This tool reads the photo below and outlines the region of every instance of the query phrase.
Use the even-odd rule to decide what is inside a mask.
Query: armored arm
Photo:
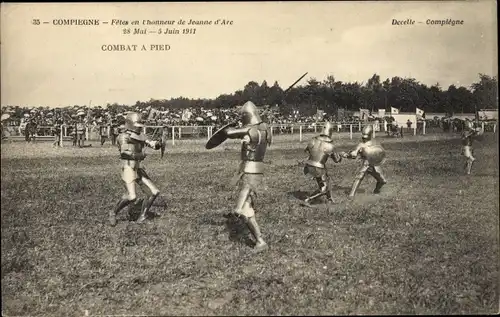
[[[355,149],[349,152],[342,152],[341,155],[343,158],[356,159],[358,157],[359,153],[362,148],[362,146],[360,143]]]
[[[149,147],[154,149],[157,150],[161,149],[162,143],[160,140],[153,140],[147,139],[145,142],[145,144]]]
[[[325,154],[327,154],[335,163],[339,163],[342,161],[342,157],[340,153],[335,152],[335,149],[332,143],[328,143],[326,147],[325,148]]]
[[[137,153],[134,152],[127,148],[120,150],[120,158],[122,159],[131,160],[135,160],[139,161],[144,159],[145,158],[145,154],[143,152]]]
[[[340,163],[342,160],[342,155],[341,157],[342,151],[341,153],[333,152],[330,156],[335,163]]]
[[[136,142],[142,143],[147,146],[156,150],[160,149],[161,147],[161,142],[150,138],[144,134],[132,134],[130,138]]]
[[[231,139],[241,139],[245,137],[248,133],[249,129],[248,127],[240,128],[231,128],[229,127],[226,131],[227,137]]]

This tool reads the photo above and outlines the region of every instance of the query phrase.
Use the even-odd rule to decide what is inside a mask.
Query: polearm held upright
[[[284,101],[284,99],[289,91],[300,81],[309,73],[307,72],[305,73],[291,85],[285,90],[284,91],[283,98],[282,96],[282,101]],[[269,110],[269,108],[268,108],[260,115],[264,116],[268,114],[267,113]]]
[[[284,96],[301,80],[309,73],[307,72],[304,74],[297,80],[284,91]]]

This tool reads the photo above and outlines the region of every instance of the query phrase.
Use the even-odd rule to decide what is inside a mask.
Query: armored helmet
[[[333,133],[334,129],[334,125],[330,122],[326,122],[323,128],[321,135],[323,135],[331,137]]]
[[[372,125],[368,125],[364,127],[362,131],[362,138],[364,141],[368,141],[372,139],[373,133],[373,129]]]
[[[259,114],[259,112],[257,108],[253,102],[249,101],[247,101],[241,108],[240,110],[241,118],[243,124],[246,125],[250,124],[251,125],[258,124],[262,122],[262,120]]]
[[[134,131],[132,132],[140,133],[142,128],[144,127],[144,124],[142,123],[142,119],[140,114],[136,112],[131,112],[127,114],[125,118],[125,122],[124,126],[125,130]]]

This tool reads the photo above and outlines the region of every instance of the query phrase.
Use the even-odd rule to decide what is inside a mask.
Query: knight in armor
[[[144,126],[139,113],[131,112],[125,117],[124,131],[118,135],[117,142],[120,154],[120,158],[122,163],[122,172],[121,176],[126,185],[127,193],[123,196],[114,209],[109,214],[109,221],[111,226],[116,226],[116,216],[118,212],[132,203],[137,203],[136,188],[136,184],[140,185],[146,194],[145,186],[149,191],[149,196],[142,201],[141,213],[137,221],[139,223],[144,222],[151,207],[160,192],[141,165],[146,156],[144,152],[145,147],[150,147],[158,151],[161,147],[161,142],[149,139],[146,135],[141,133]]]
[[[466,174],[469,175],[471,174],[472,165],[476,159],[473,157],[473,153],[472,144],[473,137],[479,135],[481,132],[480,128],[474,129],[475,128],[466,127],[462,133],[461,139],[463,147],[463,152],[462,152],[466,159],[465,168]]]
[[[321,134],[313,138],[308,144],[305,151],[309,155],[308,159],[305,163],[304,174],[312,176],[316,181],[319,187],[317,191],[305,199],[303,203],[305,206],[312,207],[309,202],[311,201],[325,195],[329,201],[333,202],[332,190],[328,173],[325,167],[326,163],[329,157],[336,163],[341,163],[342,158],[339,154],[335,152],[332,137],[334,127],[332,123],[328,122],[325,125]]]
[[[262,181],[264,169],[264,159],[266,151],[272,140],[270,127],[265,123],[261,119],[256,106],[250,100],[240,108],[242,127],[227,127],[225,131],[228,139],[242,139],[241,154],[241,161],[237,177],[239,190],[239,194],[235,209],[228,215],[233,215],[244,219],[249,229],[256,241],[254,249],[257,251],[261,251],[267,248],[267,244],[264,240],[257,221],[254,208],[257,194],[262,188]]]
[[[374,191],[375,194],[380,193],[381,189],[387,182],[384,176],[380,165],[385,157],[385,151],[382,147],[372,140],[373,134],[373,127],[369,125],[362,129],[362,140],[354,150],[348,153],[342,153],[341,156],[345,158],[355,159],[359,157],[362,159],[362,163],[361,167],[357,173],[349,195],[350,199],[354,197],[356,192],[365,176],[369,174],[375,178],[377,182]]]

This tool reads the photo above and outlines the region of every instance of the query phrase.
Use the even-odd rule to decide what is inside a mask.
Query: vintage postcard
[[[498,62],[497,3],[491,0],[468,1],[362,1],[103,3],[1,3],[1,198],[2,314],[6,316],[35,315],[58,316],[143,315],[153,316],[236,315],[490,314],[499,312]]]

